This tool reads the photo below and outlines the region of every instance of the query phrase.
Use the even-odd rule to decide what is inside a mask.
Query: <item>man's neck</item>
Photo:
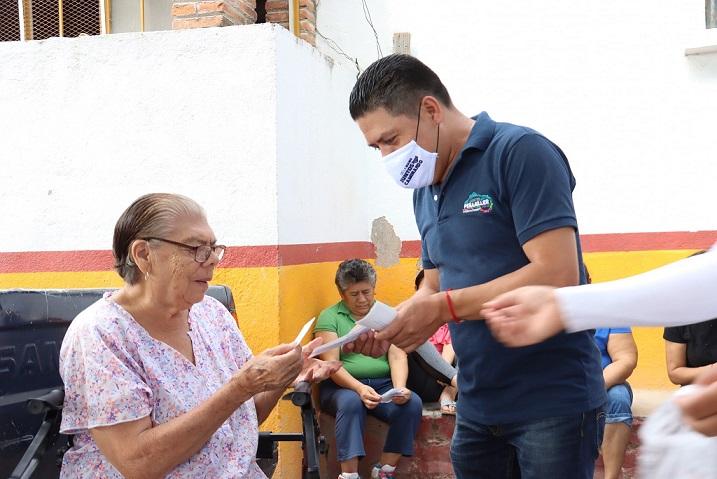
[[[439,183],[443,183],[452,169],[454,163],[458,155],[463,148],[474,126],[476,121],[457,110],[452,110],[447,113],[444,123],[444,129],[448,135],[447,144],[447,152],[441,161],[444,165]]]

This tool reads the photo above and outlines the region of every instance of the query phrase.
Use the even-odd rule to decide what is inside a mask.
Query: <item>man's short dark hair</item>
[[[356,120],[366,114],[382,107],[393,115],[417,115],[420,101],[425,96],[433,96],[448,107],[453,106],[447,90],[436,73],[419,60],[409,55],[401,54],[394,54],[382,58],[371,64],[359,77],[351,92],[349,109],[352,119]]]

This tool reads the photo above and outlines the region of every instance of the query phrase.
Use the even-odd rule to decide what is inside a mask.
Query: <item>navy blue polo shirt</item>
[[[578,232],[572,197],[575,182],[566,157],[555,144],[529,128],[494,121],[484,112],[474,118],[476,122],[444,183],[421,188],[414,192],[414,210],[422,241],[424,269],[438,268],[441,289],[458,289],[481,284],[517,270],[529,263],[521,246],[542,232],[563,227],[574,227],[577,240]],[[511,423],[584,412],[602,405],[606,400],[599,353],[592,339],[592,331],[558,335],[538,345],[520,348],[506,348],[494,339],[484,321],[466,321],[449,325],[459,365],[460,411],[467,419],[490,425]],[[580,245],[577,241],[581,283],[585,282]]]

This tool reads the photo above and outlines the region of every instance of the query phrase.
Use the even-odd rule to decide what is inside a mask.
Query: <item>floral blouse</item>
[[[208,296],[190,308],[189,316],[190,334],[196,365],[166,344],[151,337],[126,310],[112,300],[111,293],[106,293],[104,297],[79,314],[71,324],[63,341],[60,354],[60,373],[64,382],[65,394],[61,432],[74,435],[74,446],[64,455],[61,477],[75,479],[104,478],[119,478],[123,477],[102,454],[88,432],[90,428],[127,422],[149,416],[155,425],[162,424],[195,408],[222,386],[252,355],[232,317],[220,302]],[[200,451],[168,473],[167,478],[266,478],[255,462],[258,437],[258,422],[253,399],[242,404],[213,435]]]

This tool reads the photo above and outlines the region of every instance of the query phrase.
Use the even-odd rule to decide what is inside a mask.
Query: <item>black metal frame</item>
[[[277,447],[275,443],[284,441],[301,442],[303,451],[302,472],[302,479],[322,479],[320,467],[320,455],[329,453],[325,438],[320,432],[311,397],[311,384],[302,381],[295,387],[294,391],[285,395],[282,399],[289,400],[301,409],[303,433],[278,433],[260,432],[256,457],[260,459],[276,460]],[[54,389],[42,396],[28,400],[26,406],[30,414],[44,414],[43,422],[21,459],[8,479],[31,479],[38,465],[49,448],[60,438],[67,437],[67,445],[59,450],[57,459],[58,471],[62,461],[62,456],[72,444],[72,436],[66,436],[59,433],[64,395],[64,388]]]

